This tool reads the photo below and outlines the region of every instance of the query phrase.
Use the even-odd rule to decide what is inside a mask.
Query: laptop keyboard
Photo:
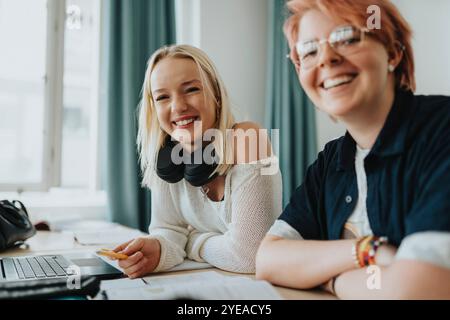
[[[19,279],[30,279],[51,278],[65,276],[69,275],[67,271],[70,265],[68,261],[62,256],[34,256],[36,257],[16,258],[13,259],[15,268],[17,272]]]

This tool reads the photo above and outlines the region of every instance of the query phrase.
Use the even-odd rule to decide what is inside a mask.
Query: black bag
[[[10,201],[5,200],[0,202],[0,251],[13,247],[31,237],[37,232],[35,228],[29,219],[27,211],[24,205],[19,201],[10,202]]]

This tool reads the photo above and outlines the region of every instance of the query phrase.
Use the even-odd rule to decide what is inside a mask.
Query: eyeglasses
[[[295,50],[290,57],[295,65],[303,70],[307,70],[313,68],[318,65],[322,45],[328,43],[333,50],[340,55],[347,56],[358,52],[361,48],[361,43],[364,41],[366,33],[371,32],[367,29],[360,29],[353,26],[342,26],[333,30],[327,39],[318,40],[318,39],[299,42],[295,45]]]

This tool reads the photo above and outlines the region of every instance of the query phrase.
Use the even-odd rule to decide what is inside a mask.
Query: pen
[[[120,260],[123,260],[128,259],[128,256],[124,254],[117,253],[111,250],[106,249],[102,249],[98,251],[97,250],[97,254]]]

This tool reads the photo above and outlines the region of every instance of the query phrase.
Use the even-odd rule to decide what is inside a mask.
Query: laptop
[[[90,253],[72,253],[74,254],[54,255],[37,255],[18,257],[10,257],[0,258],[0,282],[40,280],[44,280],[62,278],[68,278],[77,275],[83,277],[95,276],[100,279],[115,279],[123,276],[122,272],[95,255]]]

